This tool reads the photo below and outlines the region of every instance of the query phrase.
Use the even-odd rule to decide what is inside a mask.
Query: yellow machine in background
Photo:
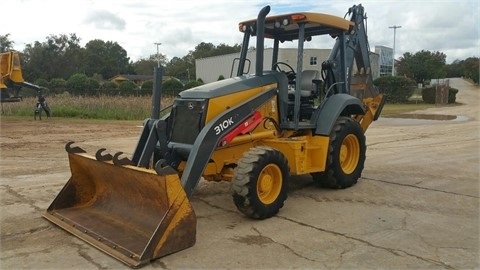
[[[18,94],[22,87],[26,87],[35,90],[38,98],[34,111],[34,117],[41,119],[41,112],[44,111],[49,118],[51,114],[50,108],[47,104],[43,95],[46,89],[46,88],[25,81],[22,74],[19,52],[14,51],[10,51],[8,52],[0,53],[0,103],[13,102],[20,102],[23,98]],[[3,104],[2,106],[2,114],[3,112]]]
[[[21,97],[18,94],[20,87],[15,87],[15,84],[24,82],[21,70],[19,54],[13,51],[9,51],[11,52],[0,53],[0,102],[17,102],[21,101]],[[15,92],[13,96],[10,96],[9,90]]]
[[[189,200],[201,178],[210,181],[231,181],[233,201],[239,211],[252,218],[263,219],[276,215],[283,206],[288,194],[288,185],[291,175],[311,174],[314,181],[322,186],[332,188],[347,188],[356,184],[362,173],[366,156],[365,132],[370,124],[379,117],[385,99],[372,84],[364,11],[362,5],[355,5],[348,10],[349,19],[326,14],[301,12],[267,17],[271,7],[262,8],[256,19],[240,22],[239,29],[244,35],[236,76],[180,92],[167,115],[159,119],[147,119],[132,158],[121,158],[122,152],[112,155],[101,149],[93,156],[86,154],[84,150],[69,143],[67,148],[72,176],[44,214],[46,218],[64,229],[132,267],[141,266],[156,258],[190,247],[195,244],[196,218]],[[305,41],[321,45],[318,37],[326,35],[335,39],[336,43],[328,60],[316,69],[305,70],[302,59]],[[279,62],[279,48],[282,43],[296,44],[298,57],[295,69],[290,63]],[[246,59],[251,37],[256,37],[256,59]],[[265,63],[264,54],[265,42],[272,42],[273,54],[271,63]],[[246,63],[255,63],[255,73],[250,75]]]

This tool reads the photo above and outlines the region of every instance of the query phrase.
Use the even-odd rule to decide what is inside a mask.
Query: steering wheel
[[[295,82],[296,74],[293,68],[288,64],[284,62],[276,62],[275,64],[274,62],[273,69],[279,70],[277,71],[285,73],[288,79],[290,84],[292,84]],[[289,69],[284,69],[280,68],[280,65],[283,65],[287,67]]]

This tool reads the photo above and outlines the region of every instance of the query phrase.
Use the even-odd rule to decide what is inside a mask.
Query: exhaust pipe
[[[270,11],[270,6],[265,6],[265,7],[261,9],[258,15],[257,20],[257,25],[256,34],[257,38],[256,47],[256,67],[255,76],[259,76],[263,75],[264,50],[264,37],[265,19],[267,15]]]

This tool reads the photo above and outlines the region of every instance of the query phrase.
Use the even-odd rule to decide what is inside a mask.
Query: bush
[[[100,83],[96,80],[92,78],[88,78],[86,84],[86,88],[84,92],[86,94],[92,96],[97,96],[99,91],[100,85]]]
[[[50,86],[50,90],[51,90],[53,94],[58,94],[63,93],[66,89],[66,81],[62,78],[54,78],[49,81]]]
[[[153,80],[148,80],[143,83],[139,92],[139,96],[147,96],[152,94],[153,88],[154,83]]]
[[[378,87],[380,92],[386,94],[386,102],[391,103],[408,103],[408,100],[412,95],[416,86],[416,82],[412,79],[401,76],[385,76],[375,79],[374,84]]]
[[[456,102],[456,94],[457,94],[459,90],[458,89],[449,87],[449,91],[448,102],[449,104],[453,103],[452,104]]]
[[[436,103],[436,95],[437,91],[436,86],[425,88],[422,91],[422,98],[425,103],[434,104]],[[448,90],[448,102],[449,104],[457,102],[456,101],[456,94],[458,93],[458,89],[449,87]]]
[[[114,82],[110,81],[108,81],[103,84],[103,85],[100,86],[100,93],[106,95],[118,95],[119,90],[118,89],[118,85]]]
[[[87,83],[88,77],[84,74],[80,73],[76,73],[69,78],[66,83],[66,87],[69,92],[70,93],[74,96],[84,95],[84,90],[87,89]]]
[[[134,82],[130,81],[124,81],[119,84],[119,89],[121,97],[122,96],[130,96],[135,95],[136,89],[138,88],[136,84]]]
[[[204,83],[200,81],[190,80],[192,81],[188,81],[185,85],[184,88],[185,90],[188,89],[196,87],[204,84]]]
[[[34,84],[35,84],[42,87],[49,88],[50,88],[50,85],[48,81],[44,79],[40,79],[36,80]]]
[[[168,95],[173,96],[174,96],[180,92],[183,88],[184,87],[182,83],[176,79],[172,79],[174,78],[166,80],[162,84],[162,94],[166,96]]]

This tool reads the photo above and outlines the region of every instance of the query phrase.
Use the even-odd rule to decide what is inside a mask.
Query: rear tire
[[[284,155],[280,152],[272,148],[266,147],[255,147],[246,152],[239,161],[238,165],[235,169],[232,184],[233,200],[238,210],[247,216],[257,219],[265,219],[276,215],[283,206],[287,196],[290,173],[288,162]]]
[[[366,149],[365,136],[359,123],[350,117],[339,117],[334,126],[330,135],[330,141],[329,150],[325,172],[315,173],[312,174],[313,180],[321,186],[329,188],[342,189],[350,187],[356,184],[362,173],[366,156]]]

